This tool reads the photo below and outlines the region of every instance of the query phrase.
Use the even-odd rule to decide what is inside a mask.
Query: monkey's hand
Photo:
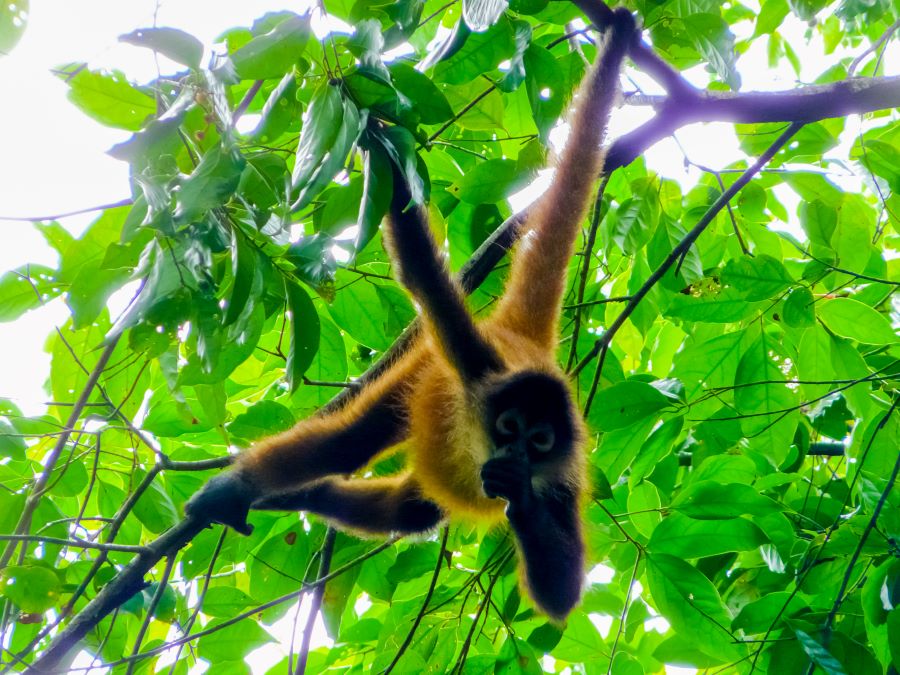
[[[251,503],[260,496],[260,491],[236,471],[227,471],[212,478],[185,504],[185,511],[188,516],[201,520],[220,523],[227,525],[244,535],[250,535],[254,528],[246,522]]]
[[[527,457],[516,454],[506,454],[489,460],[482,466],[481,475],[484,491],[487,496],[491,498],[499,497],[508,501],[510,509],[520,510],[529,506],[534,496],[531,465]]]

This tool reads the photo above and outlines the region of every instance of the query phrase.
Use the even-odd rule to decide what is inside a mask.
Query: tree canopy
[[[520,590],[508,531],[457,522],[424,540],[365,541],[334,531],[314,516],[258,512],[249,538],[182,518],[184,502],[240,448],[350,398],[415,338],[415,309],[394,277],[378,231],[393,188],[389,162],[397,162],[422,202],[477,315],[486,315],[501,292],[518,219],[508,199],[541,176],[557,129],[611,11],[601,0],[323,0],[311,14],[275,11],[207,46],[177,27],[143,26],[120,39],[165,57],[159,78],[146,84],[75,61],[59,68],[73,104],[101,124],[134,132],[109,152],[130,166],[132,194],[102,208],[83,235],[70,235],[63,217],[35,213],[34,224],[60,258],[57,266],[27,265],[0,275],[0,320],[11,322],[62,295],[71,315],[45,342],[52,361],[45,414],[24,416],[13,399],[0,399],[0,671],[66,669],[72,658],[131,671],[185,673],[204,662],[216,673],[256,671],[247,655],[267,646],[272,672],[661,673],[667,663],[720,673],[900,673],[899,316],[894,294],[900,284],[900,77],[882,74],[900,23],[900,6],[887,0],[752,0],[635,3],[644,39],[632,48],[618,116],[642,120],[610,142],[607,164],[570,268],[559,354],[593,435],[588,448],[593,490],[584,514],[591,567],[583,603],[562,626],[538,614]],[[694,158],[699,148],[682,145],[686,172],[665,176],[643,154],[689,124],[728,122],[740,148],[725,167],[709,168]],[[817,78],[782,91],[742,92],[747,67],[809,71],[797,54],[818,49]],[[27,25],[27,1],[0,7],[0,50],[11,50]],[[395,472],[404,460],[399,452],[370,467],[375,475]],[[133,295],[125,311],[111,316],[107,301],[122,291]],[[292,626],[286,641],[272,625]]]

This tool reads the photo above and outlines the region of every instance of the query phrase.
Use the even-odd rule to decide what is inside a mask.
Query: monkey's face
[[[574,412],[568,390],[565,384],[557,378],[547,374],[533,371],[525,371],[504,379],[492,386],[486,397],[485,416],[485,427],[490,437],[493,456],[512,455],[526,458],[534,464],[556,459],[570,451],[574,439],[573,416]]]

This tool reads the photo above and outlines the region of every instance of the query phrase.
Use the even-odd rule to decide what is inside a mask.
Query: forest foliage
[[[71,317],[45,339],[51,365],[46,413],[25,417],[12,399],[0,399],[0,670],[7,672],[71,647],[63,628],[78,625],[84,636],[69,656],[115,665],[115,672],[186,672],[203,661],[216,673],[251,672],[262,647],[277,673],[306,662],[307,672],[611,673],[660,673],[668,663],[723,673],[900,673],[900,452],[898,307],[894,294],[900,284],[900,131],[894,99],[857,105],[850,90],[833,89],[839,113],[798,102],[802,116],[771,117],[751,99],[733,128],[741,150],[721,172],[694,166],[684,146],[686,173],[662,176],[641,158],[653,136],[605,176],[570,267],[559,354],[593,435],[588,447],[593,491],[584,514],[591,572],[582,605],[560,626],[537,613],[519,587],[508,531],[459,522],[422,540],[366,541],[331,531],[317,517],[258,512],[249,538],[215,526],[166,551],[152,548],[160,535],[181,523],[184,502],[240,448],[315,413],[338,393],[347,397],[414,319],[416,310],[393,276],[378,230],[392,191],[390,162],[397,162],[428,211],[453,271],[486,253],[481,244],[513,214],[508,198],[533,182],[549,161],[550,141],[597,46],[579,5],[555,0],[325,0],[311,15],[278,10],[223,33],[214,49],[175,27],[141,27],[121,40],[167,57],[161,77],[147,84],[78,61],[59,68],[72,104],[101,124],[134,133],[109,152],[130,166],[132,191],[75,238],[60,219],[34,223],[60,259],[55,268],[29,264],[0,276],[0,319],[13,331],[20,316],[62,296]],[[899,5],[886,0],[663,1],[632,6],[643,23],[653,70],[672,101],[695,91],[679,73],[709,90],[696,107],[740,91],[742,56],[760,42],[772,67],[802,68],[792,42],[798,37],[822,48],[819,78],[784,95],[841,84],[850,75],[882,87],[883,50],[896,38]],[[616,116],[645,115],[650,105],[676,129],[679,111],[634,85],[646,61],[635,56]],[[504,258],[487,274],[469,271],[471,310],[485,316],[501,292],[508,260]],[[11,49],[26,24],[11,24],[14,3],[0,10],[0,45]],[[327,636],[316,630],[294,601],[315,592]],[[131,595],[113,611],[93,612],[104,586]],[[144,560],[147,583],[123,582],[123,567]],[[124,291],[133,296],[125,311],[111,316],[106,301]],[[375,475],[398,470],[402,451],[370,467]],[[788,129],[763,168],[749,168]],[[275,624],[293,626],[294,640],[278,639]]]

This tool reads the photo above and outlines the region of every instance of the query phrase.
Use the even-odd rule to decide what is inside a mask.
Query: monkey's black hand
[[[231,527],[241,534],[250,535],[254,528],[246,521],[251,503],[259,496],[259,490],[235,471],[229,471],[218,475],[207,482],[200,491],[193,495],[185,506],[185,513],[191,517],[224,524]]]
[[[481,475],[484,491],[487,496],[492,498],[499,497],[508,501],[511,508],[520,509],[528,506],[534,494],[531,480],[532,476],[531,466],[528,458],[518,455],[503,455],[489,460],[482,466]]]

